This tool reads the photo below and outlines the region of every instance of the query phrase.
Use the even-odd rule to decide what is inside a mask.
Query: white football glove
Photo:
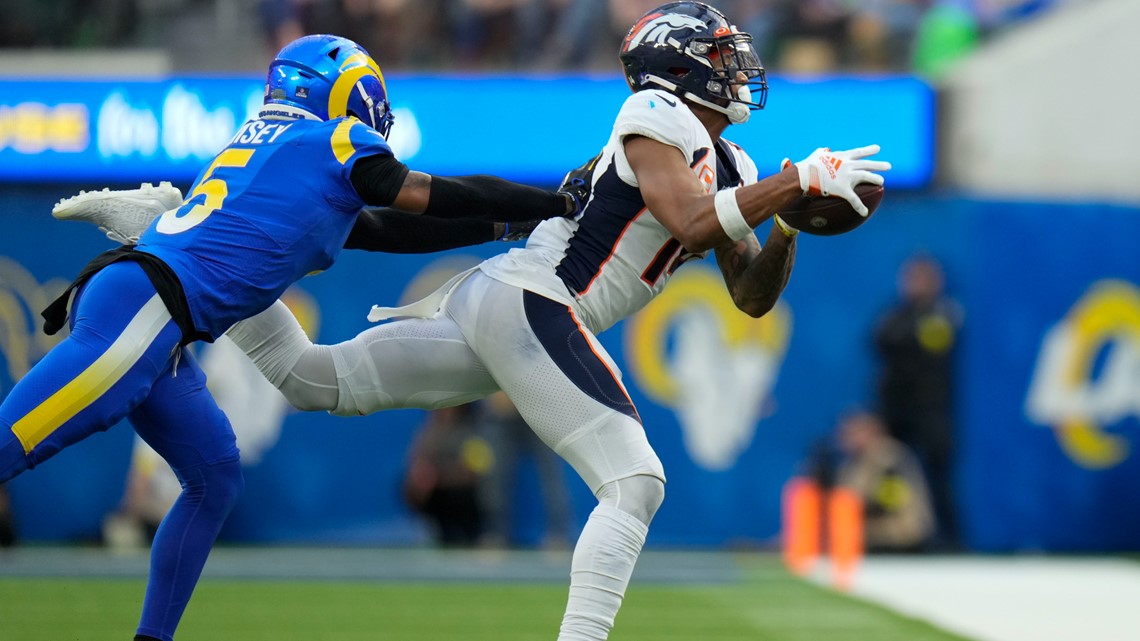
[[[865,217],[869,212],[854,190],[856,185],[862,183],[883,184],[884,180],[882,176],[873,172],[888,171],[891,167],[890,163],[884,161],[864,160],[880,151],[879,145],[871,145],[847,151],[832,151],[828,148],[819,148],[803,160],[794,163],[799,173],[800,185],[805,195],[818,196],[834,196],[846,199],[858,213]],[[786,168],[791,162],[785,158],[782,168]]]

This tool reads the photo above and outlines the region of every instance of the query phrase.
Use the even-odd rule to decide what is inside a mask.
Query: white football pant
[[[572,562],[570,596],[558,641],[601,641],[608,636],[651,520],[663,498],[665,478],[661,462],[649,444],[639,418],[622,384],[615,364],[591,332],[580,324],[569,306],[501,282],[476,270],[453,286],[435,317],[404,319],[371,327],[349,341],[331,346],[313,345],[282,303],[232,328],[228,335],[248,353],[260,370],[301,410],[324,409],[340,415],[367,414],[384,409],[409,408],[433,409],[467,403],[503,389],[538,436],[570,463],[599,499],[576,545]]]

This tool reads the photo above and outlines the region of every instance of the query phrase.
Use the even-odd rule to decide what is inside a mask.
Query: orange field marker
[[[796,476],[785,485],[782,498],[782,522],[783,556],[789,571],[798,576],[808,576],[821,556],[821,550],[825,548],[831,561],[832,583],[836,588],[845,591],[850,589],[858,565],[864,554],[863,525],[863,507],[861,499],[856,493],[846,488],[838,487],[825,492],[815,480]]]
[[[813,480],[801,477],[791,479],[785,486],[783,493],[783,532],[784,560],[790,571],[799,576],[806,576],[820,556],[821,542],[822,497],[819,485]]]
[[[863,555],[863,510],[862,501],[858,494],[844,487],[836,487],[830,492],[827,500],[828,552],[832,562],[832,578],[834,587],[845,591],[850,589],[856,569]]]

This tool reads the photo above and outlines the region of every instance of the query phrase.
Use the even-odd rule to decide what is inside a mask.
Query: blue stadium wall
[[[801,239],[796,272],[779,308],[758,322],[732,311],[712,262],[684,266],[664,295],[642,313],[600,337],[619,365],[669,477],[667,497],[650,533],[651,546],[713,546],[772,543],[778,538],[781,488],[799,469],[811,446],[830,432],[838,413],[871,400],[876,368],[869,337],[874,321],[894,300],[898,264],[918,249],[944,261],[950,290],[967,312],[958,347],[958,424],[955,486],[966,543],[975,550],[1140,550],[1140,347],[1140,210],[1092,204],[994,203],[895,189],[866,227],[844,237]],[[289,413],[275,445],[246,470],[247,491],[223,531],[225,541],[408,544],[426,539],[423,526],[399,498],[407,450],[424,413],[408,410],[348,419],[313,413]],[[51,220],[51,202],[77,189],[26,180],[189,180],[168,165],[154,169],[137,157],[131,172],[83,174],[79,168],[115,164],[92,155],[70,172],[7,177],[0,194],[0,389],[3,393],[50,345],[36,333],[39,308],[89,257],[110,245],[96,229]],[[29,541],[94,540],[102,518],[122,496],[133,436],[126,423],[87,440],[9,484],[21,535]],[[334,269],[301,282],[319,319],[320,342],[345,340],[367,326],[364,317],[372,303],[395,303],[416,278],[507,249],[498,243],[422,258],[345,252]],[[578,526],[594,506],[587,489],[565,468]],[[541,510],[532,475],[520,481],[526,523],[538,523]],[[929,180],[929,148],[915,153],[913,187]],[[1,130],[0,160],[12,161],[13,129]],[[536,524],[516,533],[523,541],[537,539]],[[495,157],[497,146],[487,143],[482,158]],[[551,170],[532,179],[549,185]],[[929,136],[920,125],[909,137]],[[66,134],[74,123],[50,131]]]

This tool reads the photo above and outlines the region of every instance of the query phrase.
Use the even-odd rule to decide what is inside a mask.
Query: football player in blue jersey
[[[45,310],[45,330],[52,334],[66,324],[70,294],[70,334],[16,384],[0,406],[0,484],[43,462],[62,449],[127,417],[139,435],[171,464],[184,490],[156,533],[141,620],[135,639],[171,641],[216,536],[244,486],[233,431],[207,390],[201,368],[184,346],[196,340],[212,341],[234,323],[264,310],[301,276],[329,268],[344,245],[392,250],[391,229],[415,229],[414,215],[424,213],[445,238],[410,240],[403,250],[422,250],[434,245],[483,243],[494,221],[521,221],[576,213],[581,196],[523,186],[488,176],[443,178],[412,171],[395,158],[385,139],[393,120],[381,69],[361,47],[345,38],[324,35],[304,37],[284,47],[269,67],[264,108],[202,172],[185,201],[150,224],[135,244],[107,252],[87,265],[62,297]],[[370,214],[357,223],[364,205],[396,207],[408,214]],[[482,224],[474,227],[445,225],[459,213]]]

